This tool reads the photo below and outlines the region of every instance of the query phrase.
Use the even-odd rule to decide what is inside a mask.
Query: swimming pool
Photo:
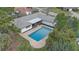
[[[50,31],[52,31],[52,29],[45,27],[43,27],[34,32],[29,35],[29,37],[30,37],[35,40],[38,41],[39,41],[49,34]]]

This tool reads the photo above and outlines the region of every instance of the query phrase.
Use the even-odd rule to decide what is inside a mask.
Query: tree
[[[64,13],[59,13],[56,17],[56,19],[55,19],[57,23],[59,29],[60,27],[60,30],[63,26],[64,28],[64,25],[67,25],[67,18]]]
[[[5,8],[1,7],[0,8],[0,12],[2,12],[1,16],[3,14],[4,15],[7,14],[7,15],[12,13],[13,11],[14,13],[14,7],[3,7]],[[2,13],[6,13],[4,14]]]
[[[13,25],[12,22],[13,21],[13,17],[8,15],[10,13],[13,12],[14,9],[13,8],[0,8],[1,10],[0,11],[2,11],[2,12],[0,12],[0,15],[2,15],[0,16],[1,18],[0,18],[0,31],[1,33],[6,33],[9,32],[10,29],[11,31],[19,32],[19,29],[17,27]],[[8,10],[9,10],[9,11]],[[3,11],[4,11],[4,12]]]
[[[45,47],[49,50],[58,51],[65,51],[78,50],[78,46],[77,45],[75,33],[71,27],[69,26],[67,21],[68,21],[67,15],[66,17],[65,14],[61,13],[62,14],[58,14],[56,18],[57,23],[55,28],[54,29],[49,35],[48,39],[47,40],[47,47]]]
[[[79,37],[79,19],[78,19],[75,17],[71,18],[73,19],[73,27],[72,27],[74,31],[75,32],[77,37]]]
[[[0,34],[0,52],[2,49],[2,51],[7,49],[10,45],[12,41],[8,35],[6,34]]]
[[[59,31],[60,30],[56,29],[51,33],[50,33],[48,38],[47,41],[48,42],[47,47],[48,45],[47,49],[50,50],[64,51],[68,51],[71,50],[69,51],[73,50],[77,50],[78,46],[77,48],[76,38],[72,29],[64,29],[65,32],[61,31],[63,30]]]
[[[68,22],[68,23],[75,33],[77,38],[78,36],[79,38],[79,19],[78,19],[75,17],[71,17]]]
[[[12,24],[13,18],[12,16],[8,15],[9,13],[8,8],[6,12],[6,8],[0,8],[0,11],[2,10],[2,12],[0,12],[0,33],[1,34],[0,37],[0,50],[6,50],[9,45],[10,45],[12,41],[11,40],[15,40],[15,36],[17,36],[13,34],[19,32],[19,29],[15,26]],[[6,36],[8,35],[9,37],[10,35],[10,39],[7,37]],[[8,34],[6,35],[4,36],[2,36],[4,34]],[[1,9],[4,9],[4,13],[3,10]],[[11,14],[12,9],[10,12]],[[8,11],[8,12],[7,13],[7,11]]]

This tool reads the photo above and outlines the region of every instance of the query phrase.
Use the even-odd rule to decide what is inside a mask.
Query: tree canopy
[[[59,13],[61,14],[58,14],[55,20],[57,21],[56,27],[54,29],[49,35],[49,36],[47,40],[47,48],[48,50],[59,51],[65,51],[78,50],[78,45],[77,45],[75,33],[71,27],[69,26],[68,21],[68,17],[64,15],[66,14],[63,13]]]
[[[16,28],[17,27],[12,24],[13,18],[10,14],[12,13],[14,9],[12,8],[0,8],[0,50],[6,50],[9,46],[11,43],[11,38],[12,40],[11,36],[13,35],[9,34],[12,32],[16,32],[14,33],[19,32],[19,30],[20,29]],[[14,37],[15,36],[13,36],[13,37]]]

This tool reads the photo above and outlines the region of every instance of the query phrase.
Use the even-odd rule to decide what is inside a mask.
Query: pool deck
[[[47,36],[39,41],[36,41],[28,36],[30,34],[41,28],[43,25],[38,25],[38,26],[26,32],[22,33],[20,33],[21,36],[29,41],[31,46],[34,48],[41,48],[45,46],[46,42],[46,40]]]

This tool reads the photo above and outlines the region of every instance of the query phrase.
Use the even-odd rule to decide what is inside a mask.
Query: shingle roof
[[[31,24],[29,23],[28,22],[28,21],[36,18],[41,18],[42,20],[43,21],[52,23],[54,21],[55,17],[50,16],[40,12],[32,14],[31,15],[25,16],[18,18],[14,19],[14,24],[19,28],[23,28],[29,25]]]
[[[14,19],[14,22],[15,26],[21,29],[26,27],[30,25],[32,24],[26,21],[27,20],[18,19]]]

